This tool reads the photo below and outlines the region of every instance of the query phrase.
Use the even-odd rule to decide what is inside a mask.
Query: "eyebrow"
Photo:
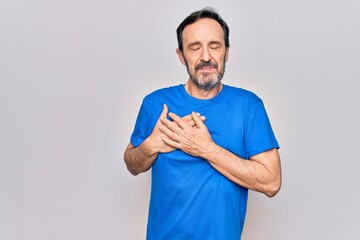
[[[195,41],[197,42],[193,42],[188,44],[188,48],[190,48],[196,45],[201,45],[200,41]],[[210,41],[209,45],[211,45],[216,44],[221,45],[221,42],[220,41],[212,40],[214,41]]]
[[[200,42],[198,41],[194,42],[188,44],[188,48],[190,48],[196,45],[200,45]]]
[[[221,42],[219,41],[210,41],[209,45],[213,44],[217,44],[221,45]]]

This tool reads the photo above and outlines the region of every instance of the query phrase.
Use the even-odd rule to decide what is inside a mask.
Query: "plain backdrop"
[[[142,99],[147,94],[159,88],[185,83],[187,79],[186,70],[174,53],[177,46],[175,28],[190,12],[209,6],[215,7],[230,26],[230,56],[223,82],[253,91],[263,99],[281,148],[283,185],[278,195],[270,199],[261,193],[250,192],[248,210],[243,240],[278,240],[359,239],[360,205],[359,181],[360,85],[360,2],[356,0],[256,0],[217,1],[119,0],[0,0],[0,240],[80,240],[140,240],[145,238],[151,174],[148,172],[135,177],[128,172],[123,161],[123,152],[129,140]]]

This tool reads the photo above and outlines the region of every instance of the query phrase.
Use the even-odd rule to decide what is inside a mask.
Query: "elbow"
[[[139,174],[143,171],[141,171],[130,163],[125,159],[125,162],[127,170],[134,176],[140,175]]]
[[[132,163],[134,162],[128,161],[127,162],[127,158],[124,158],[127,170],[134,176],[136,176],[140,174],[141,173],[145,172],[149,170],[149,168],[142,168],[136,164]]]
[[[279,178],[268,184],[265,191],[264,190],[264,194],[268,197],[271,198],[277,195],[277,194],[280,190],[281,186],[281,177],[279,177]]]
[[[138,168],[138,166],[137,168],[135,163],[134,165],[134,161],[131,161],[130,155],[129,151],[130,153],[129,149],[127,149],[124,154],[123,156],[124,162],[128,171],[134,176],[136,176],[141,173]]]
[[[276,196],[280,189],[280,187],[277,188],[269,189],[265,192],[264,193],[267,197],[271,198],[275,196]]]
[[[124,157],[124,161],[127,169],[133,176],[137,176],[140,172],[133,166],[132,165],[129,161],[128,162],[125,154]]]
[[[134,176],[138,176],[136,175],[140,174],[140,172],[135,170],[136,169],[133,169],[128,166],[127,165],[127,170]]]
[[[138,152],[134,146],[130,143],[124,153],[123,157],[127,170],[134,176],[140,175],[139,174],[147,171],[150,169],[151,165],[148,166],[143,158],[139,157],[140,154],[135,152]]]
[[[134,176],[136,176],[140,174],[149,170],[149,168],[148,168],[144,170],[145,169],[141,169],[134,167],[130,167],[128,164],[127,166],[127,170]]]

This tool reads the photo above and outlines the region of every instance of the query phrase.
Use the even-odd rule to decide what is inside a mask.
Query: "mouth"
[[[211,66],[206,66],[198,68],[199,71],[210,71],[215,69],[215,67]]]
[[[210,71],[215,70],[219,67],[218,66],[216,63],[206,62],[201,62],[200,64],[196,65],[195,70],[198,71],[196,70],[203,71],[208,71],[206,72]]]

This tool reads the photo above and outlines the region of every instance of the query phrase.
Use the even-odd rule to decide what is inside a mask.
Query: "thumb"
[[[163,109],[161,113],[160,118],[166,118],[168,114],[168,108],[166,104],[163,104]]]

